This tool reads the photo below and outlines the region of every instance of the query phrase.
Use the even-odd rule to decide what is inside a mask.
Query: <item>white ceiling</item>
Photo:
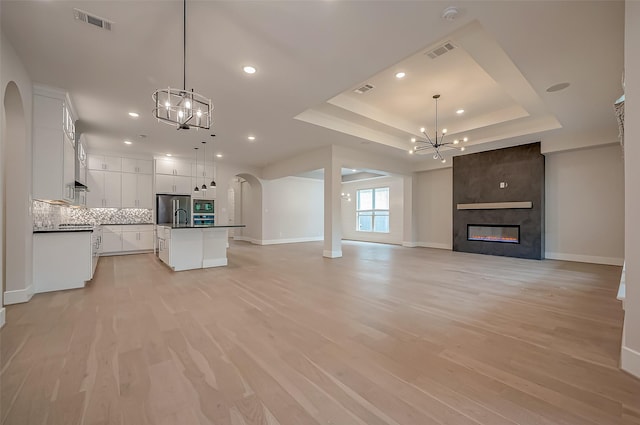
[[[182,85],[182,1],[1,1],[2,30],[16,50],[34,81],[68,90],[88,139],[90,149],[160,155],[167,152],[190,157],[194,146],[216,134],[214,150],[224,155],[222,161],[259,167],[327,144],[339,144],[408,160],[414,168],[432,159],[419,155],[408,155],[409,139],[421,125],[433,131],[433,94],[442,94],[439,104],[440,127],[447,127],[452,137],[468,135],[470,151],[487,149],[509,137],[507,144],[538,140],[553,143],[565,139],[614,141],[618,133],[611,103],[620,96],[623,59],[624,3],[616,1],[592,2],[511,2],[341,1],[187,1],[187,87],[211,97],[215,106],[213,131],[178,131],[151,118],[152,94],[156,88]],[[107,32],[73,20],[74,6],[114,22],[113,31]],[[432,61],[424,53],[444,41],[453,41],[456,49]],[[442,10],[451,5],[459,7],[460,16],[452,22],[441,19]],[[572,85],[561,92],[546,93],[546,87],[566,81]],[[376,88],[361,96],[351,90],[369,82]],[[241,71],[244,64],[253,64],[259,71],[250,77]],[[402,81],[393,76],[400,69],[408,74]],[[128,111],[140,112],[139,119],[128,118]],[[467,111],[461,117],[453,113],[458,107]],[[123,144],[125,138],[135,142],[130,147]],[[247,140],[248,134],[256,135],[254,143]]]

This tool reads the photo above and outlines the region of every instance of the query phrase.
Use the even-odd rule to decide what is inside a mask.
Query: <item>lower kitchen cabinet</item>
[[[103,233],[103,253],[112,255],[117,254],[135,253],[145,251],[152,251],[154,248],[154,224],[144,224],[142,225],[105,225]]]
[[[34,292],[39,293],[85,287],[85,282],[92,279],[100,248],[99,235],[93,235],[92,230],[86,231],[52,232],[34,233],[33,238],[33,272]]]

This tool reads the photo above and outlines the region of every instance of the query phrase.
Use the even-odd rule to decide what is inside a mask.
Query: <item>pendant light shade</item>
[[[212,179],[210,183],[210,187],[214,188],[216,187],[215,176],[215,154],[216,153],[212,154],[212,169],[213,167],[212,174]],[[211,137],[215,137],[215,134],[212,134]]]
[[[195,157],[196,169],[197,171],[197,155],[198,147],[194,148],[195,153]],[[197,177],[196,180],[196,186],[195,186],[193,191],[195,192],[199,192],[199,188],[197,184]]]
[[[207,185],[205,184],[206,174],[206,142],[202,140],[203,148],[203,183],[201,187],[201,190],[205,192],[207,191]],[[196,166],[196,170],[197,172],[197,168]]]

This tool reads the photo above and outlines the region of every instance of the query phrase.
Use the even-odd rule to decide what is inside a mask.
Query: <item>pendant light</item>
[[[152,96],[156,106],[153,110],[154,117],[160,121],[175,126],[179,130],[184,129],[197,128],[209,129],[211,126],[213,106],[211,100],[200,94],[186,88],[186,0],[183,0],[183,53],[182,57],[183,73],[183,85],[182,89],[178,89],[169,87],[165,89],[159,89],[154,92]]]
[[[207,190],[207,185],[205,184],[206,176],[206,141],[202,141],[203,147],[203,183],[201,187],[201,191],[206,192]],[[197,171],[197,166],[196,168],[196,173]],[[197,184],[197,179],[196,182]]]
[[[197,154],[198,148],[196,147],[194,149],[195,153],[195,157],[196,171],[196,175],[197,173]],[[193,191],[195,192],[199,192],[199,188],[197,184],[197,175],[196,178],[196,186],[195,186]]]
[[[438,134],[438,100],[440,97],[439,93],[432,96],[435,102],[435,134],[433,139],[428,135],[427,131],[424,127],[419,130],[426,137],[423,139],[411,138],[411,142],[415,144],[415,145],[411,151],[416,152],[427,149],[433,149],[433,159],[437,160],[439,159],[442,163],[446,163],[446,160],[441,153],[440,149],[444,147],[452,148],[461,151],[465,150],[465,146],[457,146],[462,142],[467,142],[469,138],[456,139],[451,142],[445,142],[444,139],[448,129],[442,129],[440,134]]]
[[[210,183],[210,187],[214,188],[216,187],[215,176],[215,151],[212,156],[212,179]],[[215,137],[215,134],[211,134],[211,137]]]

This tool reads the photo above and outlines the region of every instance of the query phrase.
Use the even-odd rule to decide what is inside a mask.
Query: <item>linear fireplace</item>
[[[480,241],[504,243],[512,243],[516,244],[520,243],[520,225],[475,225],[467,224],[467,240],[472,241]]]

